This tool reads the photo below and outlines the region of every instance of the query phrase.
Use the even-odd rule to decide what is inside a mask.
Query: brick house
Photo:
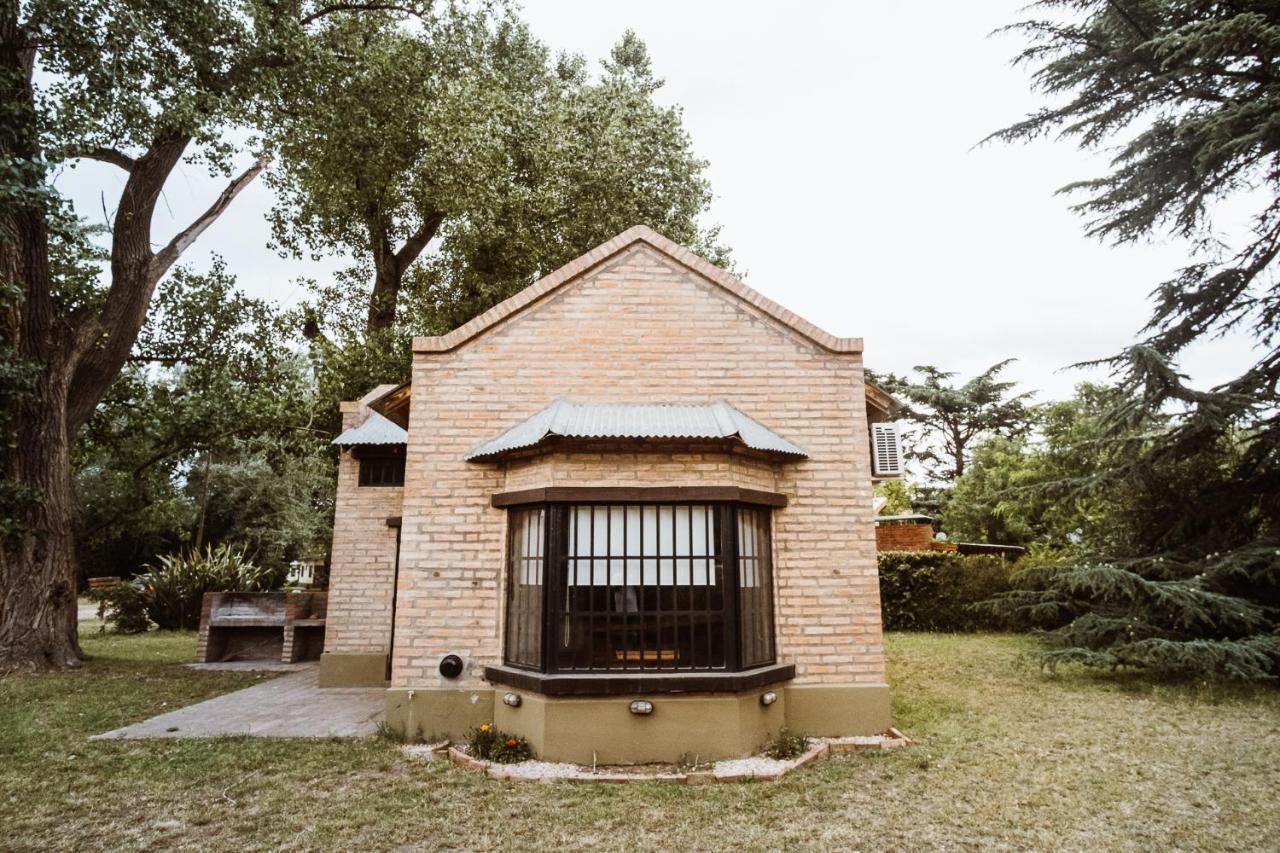
[[[414,338],[412,383],[379,388],[345,405],[321,686],[387,685],[387,724],[410,735],[453,734],[486,720],[528,738],[539,758],[617,763],[747,755],[779,729],[824,736],[882,733],[889,725],[873,520],[870,424],[888,420],[893,400],[864,384],[861,339],[834,337],[753,291],[717,267],[645,227],[635,226],[445,336]]]

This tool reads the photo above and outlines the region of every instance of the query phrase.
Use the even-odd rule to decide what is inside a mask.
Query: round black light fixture
[[[438,668],[441,675],[446,678],[453,679],[458,677],[463,673],[464,665],[463,661],[457,654],[449,654],[441,659]]]

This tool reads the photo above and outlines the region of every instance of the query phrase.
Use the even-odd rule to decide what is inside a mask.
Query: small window
[[[397,455],[376,455],[362,456],[359,460],[359,472],[358,485],[362,487],[382,487],[403,486],[405,471],[405,459],[402,453]]]

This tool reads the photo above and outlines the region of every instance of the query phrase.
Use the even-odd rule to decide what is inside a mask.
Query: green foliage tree
[[[553,57],[503,4],[475,8],[447,6],[410,31],[371,16],[343,20],[324,30],[335,58],[278,112],[269,139],[276,158],[266,177],[281,199],[272,216],[276,245],[293,254],[351,252],[356,265],[339,283],[330,305],[356,299],[356,291],[366,290],[364,332],[381,333],[395,325],[401,293],[408,284],[416,293],[412,320],[418,331],[446,331],[628,226],[641,222],[724,256],[695,221],[710,203],[710,191],[676,109],[661,107],[652,98],[662,83],[653,77],[645,45],[631,32],[615,47],[601,79],[591,80],[580,57]],[[363,61],[355,68],[342,57],[358,52]]]
[[[1032,429],[1026,436],[988,438],[975,448],[970,464],[946,494],[943,504],[943,528],[954,538],[971,541],[1030,546],[1052,553],[1075,552],[1086,535],[1096,542],[1113,536],[1110,526],[1130,523],[1146,514],[1146,506],[1129,507],[1116,490],[1104,495],[1086,486],[1113,464],[1103,421],[1120,393],[1115,388],[1083,382],[1071,399],[1028,408]]]
[[[321,547],[332,503],[332,475],[327,464],[327,434],[311,425],[314,387],[306,365],[294,350],[282,320],[268,304],[242,296],[219,261],[208,274],[195,274],[181,267],[159,287],[154,306],[125,369],[82,432],[75,447],[75,483],[79,506],[78,562],[82,573],[128,575],[159,555],[186,543],[229,542],[245,549],[260,563],[273,568]]]
[[[960,385],[953,383],[957,374],[928,365],[915,366],[914,370],[919,378],[915,381],[890,374],[877,378],[876,383],[908,404],[899,417],[918,427],[904,443],[908,457],[920,461],[932,477],[949,481],[954,480],[964,473],[971,449],[975,443],[989,436],[1013,436],[1022,434],[1028,427],[1026,403],[1033,393],[1011,394],[1016,382],[1000,380],[999,376],[1013,360],[1009,359],[998,363]]]
[[[14,403],[0,452],[7,535],[0,542],[0,671],[76,666],[80,658],[76,624],[72,447],[75,439],[126,364],[159,281],[264,166],[261,158],[231,179],[210,207],[169,239],[156,241],[151,222],[165,182],[185,156],[229,175],[238,149],[229,130],[252,127],[324,57],[327,46],[313,35],[331,20],[390,4],[208,0],[177,4],[150,0],[6,0],[0,6],[0,272],[7,309],[0,319],[0,350],[7,358],[0,386]],[[64,275],[58,264],[83,242],[84,229],[52,184],[53,174],[87,158],[119,168],[126,176],[106,237],[110,254],[106,264],[78,264],[92,275]],[[422,4],[406,0],[396,6],[411,11]]]
[[[1276,616],[1280,600],[1280,366],[1280,281],[1275,274],[1280,231],[1280,136],[1270,131],[1280,98],[1280,9],[1266,3],[1203,4],[1161,0],[1049,0],[1038,5],[1043,15],[1012,27],[1031,41],[1016,61],[1033,67],[1034,87],[1059,100],[993,136],[1014,142],[1057,132],[1087,148],[1120,141],[1108,174],[1064,188],[1083,197],[1076,205],[1094,236],[1125,243],[1168,231],[1192,241],[1193,262],[1154,290],[1154,312],[1139,341],[1107,362],[1117,375],[1121,390],[1103,418],[1109,464],[1082,484],[1096,494],[1127,494],[1130,512],[1094,543],[1085,559],[1042,569],[1004,603],[1036,624],[1052,627],[1050,662],[1069,660],[1104,667],[1131,666],[1170,673],[1257,678],[1280,676],[1280,645]],[[1191,344],[1245,329],[1256,339],[1256,360],[1239,375],[1210,389],[1195,388],[1177,371],[1176,360]],[[1216,206],[1231,198],[1257,205],[1250,235],[1229,248],[1214,231]]]
[[[879,513],[885,515],[894,515],[911,513],[913,509],[913,497],[916,490],[914,486],[902,478],[894,478],[877,482],[874,487],[874,493],[877,498],[883,498],[885,502]]]

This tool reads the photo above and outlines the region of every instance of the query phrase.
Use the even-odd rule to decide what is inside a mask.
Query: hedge
[[[953,552],[921,551],[917,552],[880,552],[878,561],[883,622],[886,630],[945,631],[999,630],[1006,627],[1000,617],[970,607],[1010,588],[1012,564],[999,556],[985,555],[960,555]]]

